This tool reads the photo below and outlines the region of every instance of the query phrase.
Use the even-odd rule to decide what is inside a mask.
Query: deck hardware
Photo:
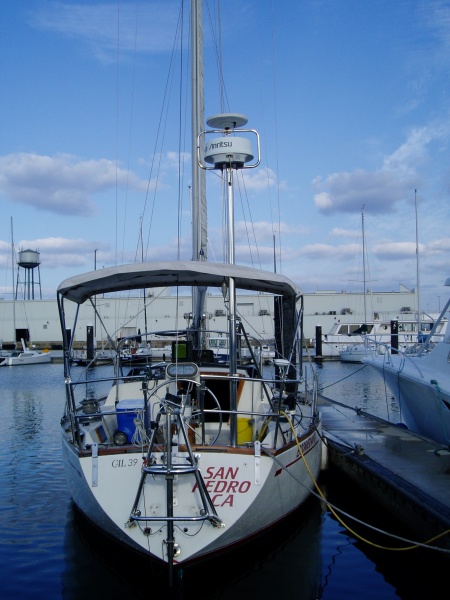
[[[260,475],[261,453],[261,445],[260,441],[255,441],[254,447],[255,463],[255,485],[260,485]]]
[[[98,483],[98,443],[93,443],[92,446],[92,487],[97,487]]]

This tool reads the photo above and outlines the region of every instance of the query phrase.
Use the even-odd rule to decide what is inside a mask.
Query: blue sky
[[[450,273],[450,151],[450,1],[438,0],[283,0],[225,0],[219,12],[212,1],[205,2],[205,117],[224,111],[243,113],[261,136],[262,165],[239,176],[235,199],[237,262],[273,270],[273,238],[277,246],[278,270],[294,279],[306,293],[318,290],[363,291],[361,211],[364,206],[368,287],[378,291],[398,291],[400,283],[413,289],[416,284],[416,235],[415,190],[417,194],[422,309],[432,312],[443,306],[450,290],[442,285]],[[67,277],[96,268],[141,260],[191,258],[189,194],[191,149],[188,110],[179,74],[188,63],[186,38],[176,38],[181,2],[177,0],[68,1],[38,0],[0,2],[0,210],[0,297],[11,299],[11,218],[16,249],[39,250],[42,297],[54,297],[57,285]],[[208,260],[222,260],[222,202],[218,176],[208,173]],[[218,85],[216,57],[218,40],[210,30],[209,21],[216,23],[220,15],[224,87]]]

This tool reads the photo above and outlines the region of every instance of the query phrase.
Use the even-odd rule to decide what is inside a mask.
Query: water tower
[[[19,289],[19,285],[23,285],[23,300],[35,300],[35,286],[38,286],[40,299],[42,299],[39,267],[40,263],[39,257],[40,253],[30,249],[18,251],[18,265],[16,291],[16,300],[17,298]],[[37,278],[34,276],[37,270]]]

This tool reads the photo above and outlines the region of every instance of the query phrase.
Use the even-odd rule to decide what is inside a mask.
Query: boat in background
[[[50,351],[39,351],[34,348],[27,348],[23,338],[21,341],[22,346],[22,350],[14,350],[7,356],[0,356],[0,366],[8,366],[31,365],[51,363],[52,357]]]
[[[215,363],[228,363],[230,358],[229,343],[228,335],[223,333],[210,334],[207,337],[205,349],[210,352]],[[238,332],[237,337],[237,348],[238,360],[241,362],[250,362],[252,358],[252,355],[249,347],[243,341],[241,336]]]
[[[359,328],[358,333],[362,336],[363,342],[361,343],[354,343],[339,351],[340,359],[344,362],[348,362],[357,363],[362,362],[362,358],[367,355],[366,341],[363,337],[368,334],[367,315],[367,307],[366,272],[365,249],[364,208],[364,205],[361,210],[362,232],[362,239],[363,287],[364,311],[364,322]]]
[[[172,355],[172,347],[171,343],[161,346],[159,345],[157,346],[153,344],[152,347],[152,356],[153,360],[170,360]]]
[[[124,347],[119,351],[118,355],[122,364],[127,366],[139,364],[146,364],[151,363],[153,354],[151,343],[150,342],[145,345],[137,347]]]
[[[418,319],[413,316],[395,313],[390,320],[385,319],[381,320],[377,319],[364,324],[360,322],[338,322],[334,324],[328,333],[322,335],[322,356],[333,358],[340,358],[340,353],[350,346],[359,345],[363,346],[366,340],[375,341],[383,345],[390,345],[394,335],[398,341],[399,348],[405,352],[409,350],[415,351],[417,344],[427,337],[434,328],[432,342],[437,343],[443,339],[448,327],[448,319],[444,318],[437,323],[438,318],[423,313],[420,320],[420,332]],[[433,328],[436,323],[437,327]]]
[[[81,350],[77,351],[74,351],[72,356],[70,359],[71,364],[84,367],[88,366],[93,367],[93,366],[112,365],[115,354],[111,351],[103,350],[99,350],[95,351],[92,358],[88,357],[88,354],[86,350]]]
[[[412,355],[387,345],[377,343],[369,356],[363,359],[364,364],[368,365],[379,374],[388,385],[400,408],[402,421],[409,429],[446,446],[450,448],[450,331],[446,332],[443,340],[433,346],[432,340],[450,305],[450,298],[441,313],[433,329],[419,349],[417,353]],[[445,281],[445,286],[450,286],[450,278]]]
[[[259,346],[255,349],[255,355],[258,361],[264,364],[273,364],[276,354],[275,350],[270,344],[266,343]]]
[[[325,336],[326,340],[325,348],[336,348],[339,353],[339,357],[343,362],[362,363],[364,358],[375,349],[375,342],[382,344],[392,344],[394,339],[396,343],[403,351],[412,352],[417,352],[420,346],[435,325],[435,321],[429,315],[421,314],[419,309],[413,319],[408,317],[405,319],[401,313],[400,318],[396,315],[392,320],[375,321],[368,323],[367,314],[366,265],[364,210],[364,205],[361,210],[363,261],[363,287],[364,309],[364,322],[356,327],[351,324],[335,324],[335,330]],[[448,324],[446,320],[440,322],[436,329],[432,342],[436,343],[441,340]],[[417,297],[419,294],[419,273],[417,273]],[[416,252],[418,257],[418,244],[416,240]],[[404,306],[403,311],[409,308]]]
[[[362,363],[364,358],[367,356],[370,351],[365,339],[364,343],[358,344],[354,344],[350,345],[346,348],[340,351],[339,355],[342,362],[357,363]]]

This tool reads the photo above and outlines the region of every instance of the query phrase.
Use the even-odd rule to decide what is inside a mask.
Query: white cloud
[[[349,237],[353,238],[357,237],[361,237],[361,231],[344,229],[342,228],[333,228],[330,233],[330,236],[336,238]]]
[[[244,179],[245,183],[245,187],[250,190],[266,190],[270,187],[276,186],[277,182],[277,178],[275,174],[272,169],[268,168],[261,168],[254,170],[246,170],[240,171]]]
[[[427,247],[427,253],[431,255],[432,254],[443,254],[447,256],[450,252],[450,237],[439,239],[430,242]]]
[[[178,12],[177,4],[160,1],[155,1],[139,5],[139,3],[120,3],[120,10],[117,3],[78,4],[57,2],[43,2],[35,13],[29,15],[29,21],[35,28],[57,32],[68,37],[76,39],[92,48],[97,58],[101,60],[116,60],[118,47],[121,52],[171,52]]]
[[[107,159],[93,160],[83,160],[67,154],[60,154],[53,157],[27,153],[19,153],[0,157],[0,193],[12,201],[55,213],[67,215],[90,216],[96,214],[95,205],[92,199],[93,194],[117,186],[127,188],[146,190],[146,184],[127,171],[117,167],[115,162]]]
[[[317,191],[314,197],[314,201],[318,209],[322,212],[328,213],[345,212],[354,213],[361,210],[364,205],[368,212],[377,213],[386,213],[395,211],[395,203],[405,198],[414,188],[414,181],[401,181],[394,172],[383,170],[372,172],[357,169],[351,173],[334,173],[323,180],[319,177],[314,180],[313,186]]]
[[[235,223],[235,236],[241,238],[246,237],[248,231],[252,232],[259,241],[272,245],[274,235],[278,237],[280,233],[283,235],[298,235],[303,232],[303,228],[298,224],[292,225],[282,222],[277,223],[275,227],[273,223],[265,221],[257,221],[252,223],[244,221],[239,221]]]
[[[404,143],[390,155],[385,157],[381,168],[373,172],[361,169],[357,169],[349,173],[345,172],[333,173],[324,179],[317,177],[313,182],[313,187],[316,192],[314,198],[315,205],[321,212],[330,214],[340,212],[346,212],[353,213],[364,205],[367,211],[373,214],[395,212],[398,203],[411,196],[415,188],[419,187],[420,177],[419,168],[428,158],[429,146],[436,141],[446,145],[449,133],[449,127],[446,121],[430,125],[429,127],[413,128]]]

